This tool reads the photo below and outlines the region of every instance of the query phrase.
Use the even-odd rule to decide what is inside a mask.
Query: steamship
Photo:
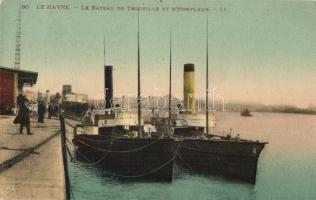
[[[206,109],[204,117],[196,113],[195,108],[195,89],[194,85],[195,79],[194,68],[194,64],[184,64],[184,95],[183,95],[185,111],[174,114],[171,109],[171,81],[172,67],[171,44],[170,38],[170,60],[169,93],[169,118],[152,117],[152,124],[162,123],[169,124],[172,130],[174,138],[181,138],[182,141],[177,152],[177,162],[185,167],[198,173],[219,175],[254,184],[256,183],[257,165],[260,154],[268,142],[263,142],[241,139],[238,136],[233,138],[230,133],[225,136],[216,135],[210,132],[210,122],[212,127],[216,127],[216,121],[214,113],[210,114],[208,109]],[[206,108],[208,108],[208,60],[208,34],[207,32],[206,63]]]
[[[153,181],[163,181],[168,182],[172,181],[173,167],[179,142],[166,133],[160,132],[154,135],[161,135],[158,137],[152,137],[149,133],[145,134],[145,126],[141,114],[140,106],[138,106],[137,114],[131,113],[125,113],[118,110],[112,109],[113,87],[112,66],[105,66],[105,113],[101,115],[97,114],[93,117],[95,122],[88,124],[84,124],[78,125],[75,129],[73,142],[76,146],[79,152],[86,156],[90,161],[100,163],[105,168],[119,178],[136,179],[143,179]],[[138,105],[140,105],[140,58],[139,35],[139,30],[138,33]]]

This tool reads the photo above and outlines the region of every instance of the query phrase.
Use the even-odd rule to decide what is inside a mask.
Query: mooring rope
[[[115,176],[123,178],[139,178],[147,176],[152,174],[158,171],[173,161],[175,161],[173,160],[177,157],[175,156],[172,157],[172,158],[164,163],[160,166],[148,172],[142,173],[144,174],[134,175],[122,175],[117,173],[113,173]]]
[[[90,163],[84,163],[80,162],[80,164],[87,166],[90,166],[95,165],[99,163],[105,159],[108,155],[108,153],[98,160],[94,162],[91,162],[86,156],[85,157],[81,151],[80,153],[80,150],[73,145],[68,138],[66,138],[69,144],[71,144],[74,150],[79,153],[79,155],[87,161]]]
[[[1,146],[3,147],[0,147],[1,150],[8,150],[19,151],[23,151],[31,149],[29,148],[10,148],[6,146]]]
[[[78,151],[79,155],[80,153],[77,149],[67,137],[66,136],[66,141],[72,146],[75,151]],[[83,154],[82,157],[84,157]],[[89,161],[88,159],[87,161]],[[67,146],[68,146],[68,145],[67,144]]]
[[[190,168],[192,167],[188,164],[186,162],[179,154],[180,153],[176,152],[177,157],[182,161],[189,170],[192,170],[190,171],[194,173],[196,172],[192,169],[194,168]],[[181,147],[180,146],[180,148],[181,148]]]
[[[73,161],[73,157],[67,144],[68,143],[65,143],[66,149],[69,156],[71,160],[70,159],[71,163]]]
[[[176,154],[169,160],[164,163],[160,166],[154,169],[149,172],[138,175],[130,176],[116,174],[116,176],[124,178],[138,178],[150,175],[158,171],[167,165],[171,162],[175,160],[177,156],[177,152],[180,145],[181,144],[178,144],[176,150],[175,149]]]

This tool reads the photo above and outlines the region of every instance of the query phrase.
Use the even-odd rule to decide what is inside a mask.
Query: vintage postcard
[[[316,23],[316,1],[227,1],[191,0],[0,0],[0,200],[57,200],[61,199],[86,200],[141,200],[145,199],[162,200],[213,200],[232,199],[236,200],[295,199],[316,200]]]

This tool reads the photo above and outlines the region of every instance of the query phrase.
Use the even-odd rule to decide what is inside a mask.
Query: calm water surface
[[[253,117],[240,117],[238,113],[217,113],[217,125],[216,132],[220,134],[232,128],[234,134],[240,133],[241,137],[251,139],[259,139],[265,141],[269,141],[269,143],[263,151],[258,164],[257,182],[255,186],[247,184],[231,181],[221,177],[193,174],[177,167],[174,173],[174,181],[170,183],[121,182],[92,166],[86,166],[75,161],[69,163],[71,182],[73,189],[75,199],[92,199],[97,200],[102,199],[121,199],[136,200],[159,199],[164,200],[168,199],[177,200],[224,199],[222,200],[237,199],[241,199],[245,200],[250,199],[316,199],[316,116],[306,115],[283,114],[255,113]]]

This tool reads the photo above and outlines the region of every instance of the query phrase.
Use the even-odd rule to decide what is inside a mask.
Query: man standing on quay
[[[46,111],[46,107],[43,101],[40,101],[38,105],[38,123],[44,123],[44,118]]]

